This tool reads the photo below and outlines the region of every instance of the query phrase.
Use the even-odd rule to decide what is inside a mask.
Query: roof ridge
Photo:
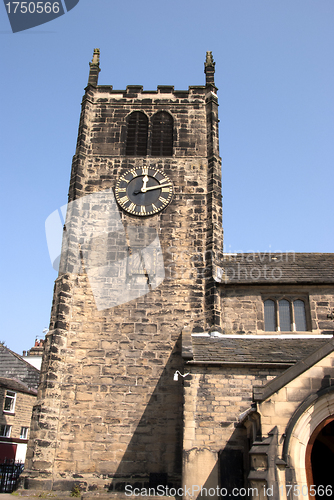
[[[36,368],[36,367],[32,365],[22,357],[22,356],[8,348],[7,346],[3,345],[1,347],[5,349],[11,354],[18,359],[24,363],[30,368],[32,368],[39,373],[40,371],[40,370]]]

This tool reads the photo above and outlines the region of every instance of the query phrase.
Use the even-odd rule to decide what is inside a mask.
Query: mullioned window
[[[264,301],[264,315],[265,331],[280,331],[285,332],[296,331],[308,331],[305,301],[298,298],[294,299],[284,298],[279,299],[275,298],[269,298]]]

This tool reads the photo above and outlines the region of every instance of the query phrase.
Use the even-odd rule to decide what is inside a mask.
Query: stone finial
[[[100,55],[100,51],[97,47],[94,51],[93,55],[92,62],[89,63],[90,67],[89,77],[88,81],[88,85],[92,85],[96,86],[98,83],[98,75],[100,71],[99,63]]]
[[[204,71],[206,75],[206,86],[215,86],[214,79],[215,67],[215,63],[213,60],[212,52],[207,50],[206,55],[206,60],[204,66],[205,67]]]
[[[212,66],[214,67],[215,66],[215,62],[213,60],[212,51],[207,51],[206,54],[206,58],[205,67]]]
[[[93,58],[91,63],[89,64],[91,65],[95,65],[99,66],[100,55],[100,51],[97,47],[95,50],[94,48]]]

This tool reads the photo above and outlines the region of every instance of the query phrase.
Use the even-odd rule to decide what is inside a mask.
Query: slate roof
[[[24,384],[15,379],[0,377],[0,387],[18,392],[30,394],[35,395],[37,395],[37,390],[28,387]]]
[[[311,284],[330,283],[334,284],[334,253],[257,253],[225,254],[220,266],[224,272],[220,283],[227,284],[271,284],[284,283]]]
[[[189,345],[189,337],[183,341],[184,346],[183,350],[184,356],[190,363],[228,365],[236,365],[240,364],[245,365],[273,365],[290,366],[298,362],[329,342],[329,337],[320,336],[307,338],[294,337],[269,338],[265,335],[222,335],[219,337],[212,337],[208,334],[196,335],[198,334],[191,334],[191,345]]]
[[[26,386],[33,389],[37,389],[39,383],[40,371],[36,368],[24,360],[21,356],[2,345],[0,345],[0,377],[10,379],[14,379],[21,382]]]

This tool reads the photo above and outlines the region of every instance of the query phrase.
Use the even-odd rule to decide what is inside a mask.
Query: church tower
[[[99,50],[95,49],[83,100],[76,151],[73,160],[59,274],[55,284],[50,326],[46,339],[38,398],[34,411],[25,474],[27,487],[54,490],[70,490],[77,484],[86,489],[107,488],[120,492],[128,484],[140,486],[181,486],[183,397],[182,379],[174,380],[175,371],[184,372],[180,340],[183,331],[200,332],[220,329],[219,299],[215,284],[222,245],[221,164],[219,155],[217,89],[214,81],[215,65],[211,52],[207,52],[205,66],[205,85],[190,86],[188,90],[175,90],[173,86],[159,85],[155,91],[147,91],[138,85],[130,85],[124,90],[116,90],[110,85],[98,85],[99,65]]]

